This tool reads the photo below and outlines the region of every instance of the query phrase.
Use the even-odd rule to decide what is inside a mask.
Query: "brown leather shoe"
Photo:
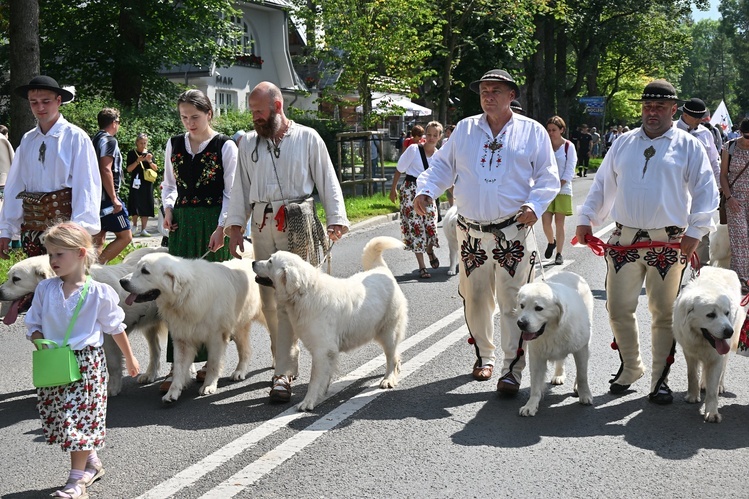
[[[273,376],[272,383],[272,387],[269,396],[269,401],[272,403],[289,403],[292,394],[291,387],[291,380],[288,376],[282,375]]]
[[[501,377],[498,383],[497,388],[498,392],[503,395],[510,397],[516,396],[519,390],[520,385],[517,381],[512,373],[508,371],[508,373]]]
[[[493,372],[493,365],[479,366],[478,360],[474,365],[472,373],[473,378],[478,381],[485,381],[489,380],[492,376]]]
[[[170,371],[168,375],[167,375],[159,386],[159,389],[160,393],[166,394],[169,390],[171,387],[173,379],[173,371]]]

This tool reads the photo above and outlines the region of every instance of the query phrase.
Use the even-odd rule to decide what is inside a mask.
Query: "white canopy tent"
[[[372,99],[372,106],[373,112],[384,111],[390,109],[394,106],[404,108],[403,116],[411,116],[415,117],[432,115],[432,110],[426,107],[413,103],[410,99],[403,95],[399,94],[380,94]],[[362,106],[357,106],[356,111],[360,114],[363,110]]]

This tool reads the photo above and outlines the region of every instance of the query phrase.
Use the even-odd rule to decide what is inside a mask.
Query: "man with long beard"
[[[254,257],[259,260],[268,258],[277,251],[290,249],[288,233],[294,229],[285,221],[286,207],[292,203],[312,203],[312,189],[316,188],[326,213],[327,233],[331,240],[336,241],[348,230],[349,223],[346,215],[343,196],[333,165],[323,140],[315,130],[289,120],[284,114],[282,93],[277,86],[269,82],[262,82],[255,87],[249,96],[249,106],[253,115],[254,131],[246,134],[240,144],[237,170],[231,194],[226,230],[230,238],[230,252],[236,257],[240,257],[238,250],[244,250],[242,232],[250,219]],[[275,369],[270,397],[271,402],[289,402],[291,395],[291,382],[298,372],[298,339],[291,325],[285,308],[276,303],[273,288],[261,287],[264,314],[270,330]]]

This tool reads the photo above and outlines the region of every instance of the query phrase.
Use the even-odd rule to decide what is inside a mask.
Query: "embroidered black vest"
[[[172,149],[171,160],[176,182],[178,195],[175,206],[191,206],[202,207],[221,206],[223,200],[224,182],[224,171],[222,159],[222,149],[224,145],[231,138],[222,134],[217,134],[209,142],[203,151],[191,157],[186,148],[184,135],[177,136],[170,139]]]

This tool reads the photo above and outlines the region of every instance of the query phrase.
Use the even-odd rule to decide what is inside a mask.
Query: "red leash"
[[[636,250],[648,248],[665,247],[675,249],[680,249],[680,243],[669,243],[652,241],[635,243],[627,246],[621,245],[611,245],[592,235],[586,233],[585,240],[588,247],[598,256],[604,256],[606,250],[610,249],[619,252],[624,252],[634,249]],[[695,252],[693,252],[690,261],[691,266],[695,269],[699,269],[700,265],[699,258]],[[579,243],[578,237],[574,236],[571,241],[572,246]]]

